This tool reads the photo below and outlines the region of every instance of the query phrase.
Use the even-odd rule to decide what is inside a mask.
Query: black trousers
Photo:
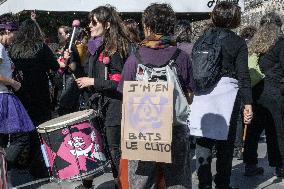
[[[260,105],[256,104],[253,106],[254,116],[251,125],[249,125],[247,129],[247,133],[244,148],[244,163],[250,165],[256,165],[258,162],[258,156],[257,152],[258,146],[258,142],[260,138],[262,132],[265,131],[266,136],[267,148],[268,157],[269,165],[273,167],[277,166],[281,166],[281,157],[278,144],[276,130],[272,115],[271,114],[267,109]]]
[[[39,137],[37,131],[34,131],[29,134],[29,141],[31,149],[30,150],[30,174],[36,178],[45,178],[49,176],[48,169],[45,164],[43,156],[41,149],[41,145]]]
[[[15,168],[25,168],[29,165],[30,161],[29,153],[30,149],[29,138],[29,133],[16,133],[10,135],[10,145],[5,149],[6,151],[6,157],[8,164],[8,169]]]
[[[280,87],[275,84],[274,84],[269,81],[264,81],[264,89],[262,94],[261,95],[258,103],[261,105],[270,113],[272,120],[271,125],[272,123],[275,127],[278,145],[278,148],[280,152],[281,158],[282,161],[278,164],[284,165],[284,119],[283,121],[284,115],[284,96],[281,95]]]
[[[212,175],[211,171],[212,153],[212,148],[214,144],[217,152],[216,157],[217,157],[216,168],[217,173],[215,177],[214,181],[217,187],[221,189],[228,189],[230,184],[230,179],[232,167],[233,153],[234,149],[234,145],[236,134],[237,124],[238,118],[240,115],[241,106],[241,102],[239,96],[237,96],[234,106],[230,122],[230,126],[227,140],[215,140],[203,137],[196,139],[196,157],[197,173],[199,181],[199,189],[201,189],[212,186]]]
[[[121,136],[121,126],[119,125],[115,126],[107,126],[105,127],[106,139],[108,154],[108,155],[111,160],[111,165],[114,179],[118,177],[119,164],[121,156],[120,144]]]
[[[242,148],[244,144],[242,143],[244,143],[243,139],[244,129],[243,117],[241,114],[238,116],[237,123],[236,136],[235,141],[235,145],[234,143],[235,148],[239,148],[238,149]]]

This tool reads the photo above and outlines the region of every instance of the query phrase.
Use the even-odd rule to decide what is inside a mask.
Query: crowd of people
[[[241,26],[241,11],[239,6],[231,2],[219,2],[211,14],[211,22],[203,31],[200,38],[193,44],[191,40],[192,29],[189,20],[178,20],[170,5],[157,3],[149,5],[142,14],[141,23],[132,19],[122,20],[118,12],[110,5],[97,7],[89,13],[88,32],[81,28],[76,34],[76,40],[71,41],[72,27],[62,25],[58,29],[58,43],[45,43],[45,36],[37,22],[34,14],[19,25],[0,17],[0,163],[0,188],[8,189],[7,169],[23,167],[28,169],[35,178],[42,178],[50,176],[41,151],[41,142],[37,129],[39,125],[56,117],[86,109],[95,109],[106,142],[105,149],[109,155],[113,175],[117,188],[143,189],[158,188],[188,189],[192,188],[191,160],[190,151],[195,149],[196,159],[196,167],[199,184],[199,189],[212,189],[211,163],[215,152],[217,172],[214,179],[216,189],[232,189],[230,179],[234,154],[242,156],[245,167],[244,175],[249,177],[261,174],[266,170],[258,166],[257,155],[258,143],[264,130],[266,139],[269,165],[275,168],[275,175],[280,178],[284,178],[284,124],[283,120],[284,90],[284,40],[281,29],[282,25],[281,16],[270,12],[262,18],[258,28],[250,27],[244,28],[240,35],[232,30]],[[172,133],[172,163],[161,163],[137,160],[121,160],[121,129],[123,93],[123,82],[140,80],[139,65],[145,63],[157,67],[162,67],[173,59],[180,87],[191,110],[183,124],[180,120],[173,122]],[[96,174],[84,178],[78,189],[91,188]],[[28,152],[23,158],[23,151]],[[127,172],[126,176],[121,172]]]

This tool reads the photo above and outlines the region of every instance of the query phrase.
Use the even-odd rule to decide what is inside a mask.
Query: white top
[[[0,59],[2,59],[2,63],[0,63],[0,75],[7,78],[12,78],[12,62],[8,55],[8,54],[4,46],[0,43]],[[8,91],[8,89],[5,85],[0,82],[0,92],[4,92]]]
[[[215,88],[209,94],[199,95],[194,96],[193,102],[191,105],[191,113],[189,117],[189,124],[190,134],[194,136],[203,137],[219,140],[226,140],[228,135],[231,117],[235,101],[238,90],[238,81],[232,78],[226,77],[222,77]]]

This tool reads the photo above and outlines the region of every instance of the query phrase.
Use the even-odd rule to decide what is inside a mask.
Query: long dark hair
[[[129,42],[131,42],[131,39],[129,38],[130,34],[128,30],[123,23],[123,22],[118,14],[115,9],[115,8],[109,5],[105,5],[107,6],[100,6],[90,12],[89,17],[90,20],[93,20],[94,15],[100,23],[102,23],[103,27],[105,28],[108,22],[110,23],[110,27],[106,32],[104,35],[104,41],[105,45],[104,48],[106,54],[107,52],[109,56],[112,56],[115,52],[119,52],[122,57],[126,58],[128,54],[128,50]]]
[[[133,41],[131,42],[135,42],[137,43],[141,42],[140,33],[139,27],[139,23],[138,23],[133,19],[127,19],[123,21],[125,25],[128,29],[130,33],[130,39]]]
[[[20,26],[19,31],[16,36],[15,40],[10,49],[10,54],[12,58],[30,58],[34,57],[43,46],[44,40],[40,29],[38,25],[33,20],[29,19],[26,19]]]

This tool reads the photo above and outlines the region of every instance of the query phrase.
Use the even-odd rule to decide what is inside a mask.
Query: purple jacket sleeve
[[[177,60],[177,70],[180,82],[182,87],[185,92],[187,92],[187,90],[194,91],[195,86],[193,78],[191,62],[189,56],[185,53],[181,53],[178,59]]]
[[[117,90],[122,93],[123,91],[123,85],[124,81],[133,81],[135,80],[137,67],[136,58],[134,55],[132,55],[127,58],[129,59],[127,59],[123,69],[120,82],[119,82]]]

